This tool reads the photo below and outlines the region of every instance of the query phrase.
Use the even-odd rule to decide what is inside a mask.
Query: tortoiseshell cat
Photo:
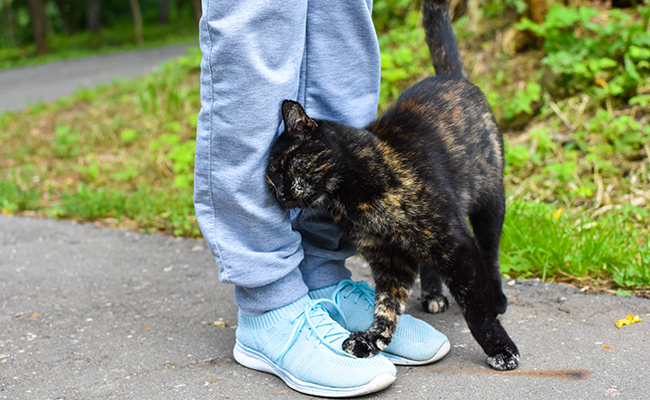
[[[389,344],[419,270],[422,279],[423,305],[430,312],[444,311],[448,301],[441,295],[441,277],[461,308],[473,336],[486,352],[488,365],[498,370],[513,370],[519,365],[519,351],[496,317],[507,308],[507,301],[502,291],[498,257],[500,238],[505,209],[503,178],[504,161],[502,136],[483,93],[467,79],[452,29],[446,0],[426,0],[423,8],[426,36],[437,75],[423,80],[407,90],[386,113],[363,129],[356,129],[330,121],[310,119],[298,103],[286,99],[281,107],[286,128],[272,148],[266,179],[281,203],[288,208],[320,208],[330,213],[335,222],[370,263],[376,287],[374,322],[366,332],[353,332],[343,345],[345,351],[358,357],[367,357],[378,353]]]

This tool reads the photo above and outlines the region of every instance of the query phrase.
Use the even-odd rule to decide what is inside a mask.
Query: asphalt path
[[[69,95],[84,87],[90,87],[105,83],[109,83],[117,78],[133,78],[150,72],[162,62],[184,54],[188,44],[179,45],[138,51],[132,51],[57,62],[41,65],[0,71],[0,113],[4,111],[15,111],[39,102],[50,102],[62,96]]]
[[[293,399],[308,398],[286,387],[278,377],[240,367],[232,358],[237,316],[232,287],[219,282],[215,262],[204,242],[146,234],[70,222],[0,215],[0,399]],[[511,305],[500,320],[522,352],[521,368],[510,372],[495,372],[486,365],[484,354],[468,330],[458,306],[453,301],[449,310],[439,315],[426,314],[419,309],[417,289],[411,296],[407,312],[428,322],[450,338],[452,351],[436,364],[419,367],[398,367],[397,381],[386,390],[365,398],[380,399],[586,399],[595,398],[650,399],[650,300],[627,296],[585,294],[571,287],[531,281],[506,281],[503,287]],[[0,72],[0,100],[5,108],[10,95],[16,108],[36,99],[25,95],[37,93],[43,101],[67,94],[84,82],[80,73],[34,72],[44,66]],[[118,55],[93,58],[94,77],[100,71],[102,83],[127,74],[109,69],[108,58],[117,70],[141,56],[127,53],[121,61]],[[361,258],[350,258],[347,263],[355,279],[370,279],[369,269]],[[614,323],[631,313],[640,316],[644,321],[618,329]],[[144,51],[135,76],[152,69],[142,64],[154,53]],[[89,60],[63,62],[72,71]],[[6,78],[24,70],[25,77]],[[17,83],[7,92],[7,80]],[[50,74],[43,82],[41,74]]]
[[[232,357],[237,316],[232,287],[219,282],[214,260],[204,242],[54,220],[0,216],[0,399],[295,399],[307,397],[288,389],[278,377],[240,367]],[[411,296],[407,312],[428,322],[448,336],[453,347],[448,355],[436,364],[419,367],[399,367],[395,384],[368,399],[587,399],[619,396],[623,399],[648,399],[650,391],[650,300],[635,297],[587,294],[568,286],[528,281],[507,281],[503,287],[511,304],[501,321],[523,354],[520,369],[510,372],[492,371],[485,362],[485,355],[471,335],[455,302],[444,314],[434,315],[422,313],[417,301],[417,290]],[[369,279],[369,269],[359,257],[347,261],[355,279]],[[616,329],[615,322],[633,312],[644,321]]]

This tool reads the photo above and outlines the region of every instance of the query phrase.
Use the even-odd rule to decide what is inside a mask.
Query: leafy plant
[[[174,173],[174,186],[178,188],[189,188],[193,180],[194,157],[196,148],[196,141],[192,139],[181,143],[181,139],[178,135],[172,134],[164,134],[159,139],[152,141],[150,146],[152,150],[162,149],[165,154],[165,158],[172,162],[172,169]],[[158,157],[154,155],[151,157],[155,158]]]
[[[127,181],[132,179],[136,177],[139,173],[138,169],[134,168],[132,165],[128,165],[125,170],[119,171],[112,174],[113,179],[119,180],[122,181]]]
[[[638,89],[647,85],[650,72],[650,33],[647,29],[650,16],[650,6],[636,7],[642,19],[635,19],[617,9],[607,11],[604,23],[595,23],[593,18],[601,14],[598,10],[583,6],[576,8],[557,4],[550,7],[543,24],[536,24],[524,17],[516,26],[519,30],[530,30],[544,39],[544,49],[547,55],[542,60],[556,75],[555,90],[569,96],[581,91],[597,98],[603,98],[607,96],[629,98],[637,94]]]
[[[429,60],[430,54],[425,41],[424,29],[418,26],[418,21],[420,16],[418,12],[413,11],[406,13],[402,25],[396,26],[391,30],[378,38],[381,51],[381,73],[382,77],[380,89],[379,107],[382,111],[394,100],[398,97],[401,91],[417,80],[433,72],[433,69]]]
[[[167,158],[173,161],[173,171],[175,175],[174,180],[174,186],[178,188],[190,188],[190,187],[194,180],[193,170],[194,166],[194,159],[196,148],[196,140],[189,140],[175,145],[167,155]]]
[[[383,33],[391,28],[395,28],[404,25],[404,21],[407,17],[407,15],[420,10],[421,1],[403,0],[377,0],[373,2],[373,21],[377,31]]]
[[[52,141],[52,147],[59,158],[68,158],[76,156],[80,150],[78,143],[80,140],[80,135],[67,126],[58,126],[56,129],[56,137]]]
[[[601,135],[620,152],[628,152],[640,148],[645,144],[650,142],[650,125],[643,125],[628,115],[622,115],[614,118],[606,110],[598,109],[595,117],[590,119],[588,124],[590,132]]]
[[[100,176],[100,167],[98,161],[94,161],[88,166],[79,165],[76,169],[87,177],[87,181],[92,182],[97,181]]]
[[[644,95],[638,95],[631,98],[628,102],[629,105],[633,105],[638,104],[643,107],[646,107],[650,102],[650,95],[646,94],[642,94]]]
[[[527,8],[527,3],[523,0],[488,0],[482,2],[483,6],[481,9],[482,14],[487,18],[491,19],[495,19],[500,17],[509,10],[514,11],[518,14],[522,14]]]
[[[120,138],[125,142],[123,143],[130,144],[134,142],[141,136],[142,132],[140,131],[135,130],[131,129],[126,129],[120,134]]]
[[[16,183],[12,181],[0,179],[0,214],[12,215],[21,210],[29,209],[33,209],[39,206],[40,200],[40,192],[32,187],[24,189],[22,188]]]
[[[524,90],[517,91],[513,97],[507,102],[504,98],[501,102],[504,104],[503,108],[504,116],[503,114],[504,119],[510,121],[522,113],[526,113],[530,115],[535,114],[532,108],[532,104],[539,101],[541,97],[542,88],[537,82],[528,82]]]

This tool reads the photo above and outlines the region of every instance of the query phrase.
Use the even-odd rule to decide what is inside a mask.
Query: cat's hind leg
[[[493,368],[499,370],[511,370],[517,368],[520,360],[519,351],[497,318],[499,307],[494,299],[493,286],[484,284],[488,278],[485,268],[481,265],[483,261],[474,238],[467,232],[453,238],[454,246],[450,252],[446,254],[445,261],[441,256],[439,271],[456,301],[461,308],[466,321],[472,334],[487,355],[487,363]]]
[[[505,197],[502,190],[496,195],[483,201],[481,205],[474,208],[469,214],[469,219],[483,260],[483,264],[488,280],[492,286],[494,299],[499,314],[503,314],[506,310],[507,306],[507,299],[502,290],[502,284],[499,260],[499,248],[500,240],[505,213]]]
[[[421,264],[420,267],[421,295],[421,304],[424,310],[425,311],[431,313],[441,313],[448,309],[449,303],[447,299],[443,294],[442,289],[443,291],[442,281],[431,266],[427,264]]]

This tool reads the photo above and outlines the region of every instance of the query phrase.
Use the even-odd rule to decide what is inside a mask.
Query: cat
[[[343,350],[358,357],[368,357],[378,353],[389,344],[419,271],[422,282],[422,303],[428,312],[441,312],[449,305],[442,293],[441,278],[461,308],[471,333],[487,354],[487,363],[496,370],[513,370],[519,365],[519,351],[496,317],[506,311],[507,300],[502,290],[498,256],[500,238],[505,211],[503,138],[483,93],[468,80],[452,29],[446,0],[426,0],[423,5],[424,27],[436,75],[426,78],[405,91],[383,115],[361,130],[330,121],[310,119],[299,103],[289,100],[282,102],[282,113],[285,129],[272,146],[266,176],[269,187],[282,205],[288,208],[317,208],[325,210],[369,263],[376,286],[374,322],[366,332],[353,332],[343,344]]]

